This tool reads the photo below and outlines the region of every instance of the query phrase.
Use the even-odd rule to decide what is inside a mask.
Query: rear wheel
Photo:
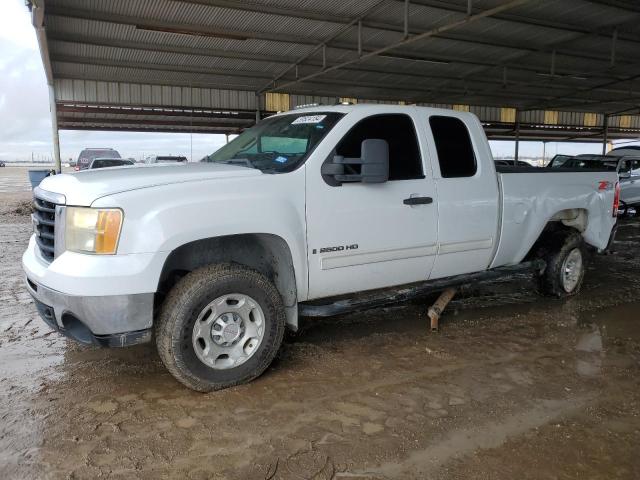
[[[545,270],[540,278],[541,288],[542,292],[548,295],[560,297],[565,297],[574,295],[579,292],[584,277],[586,254],[581,234],[577,233],[566,233],[555,235],[553,239],[560,247],[548,253],[545,258],[547,264]]]
[[[272,283],[260,273],[244,267],[232,265],[213,265],[192,272],[179,281],[170,293],[163,305],[156,329],[156,341],[159,354],[166,367],[177,380],[192,389],[204,392],[223,388],[247,382],[259,376],[273,360],[282,342],[285,326],[285,315],[281,297]]]

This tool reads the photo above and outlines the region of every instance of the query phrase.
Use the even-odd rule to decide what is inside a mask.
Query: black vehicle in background
[[[5,162],[1,161],[0,162],[0,167],[4,167],[6,166]]]
[[[90,163],[89,169],[93,169],[113,167],[122,166],[128,166],[135,165],[134,161],[128,159],[108,158],[96,158]]]
[[[85,148],[80,152],[75,168],[76,171],[84,170],[89,168],[93,160],[97,158],[106,158],[121,159],[119,152],[114,149],[110,148]]]

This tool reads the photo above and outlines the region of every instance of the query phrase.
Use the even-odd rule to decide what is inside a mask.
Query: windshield
[[[234,164],[259,169],[266,173],[281,173],[291,171],[303,163],[311,152],[344,114],[333,112],[313,112],[313,114],[307,113],[292,114],[272,117],[264,120],[253,127],[245,131],[232,141],[214,153],[202,159],[203,162],[208,162]]]

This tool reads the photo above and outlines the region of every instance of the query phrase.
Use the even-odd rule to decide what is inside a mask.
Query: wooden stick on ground
[[[439,325],[439,320],[440,316],[446,307],[453,298],[457,291],[455,288],[448,288],[443,292],[432,306],[428,310],[427,315],[429,316],[431,323],[431,331],[434,332],[438,331]]]

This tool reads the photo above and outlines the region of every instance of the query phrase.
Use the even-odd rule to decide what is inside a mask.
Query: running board
[[[516,265],[500,267],[485,271],[461,275],[403,286],[367,294],[357,294],[353,297],[339,299],[330,303],[321,304],[313,303],[299,303],[299,315],[306,317],[328,317],[402,302],[444,289],[448,287],[465,285],[472,282],[481,283],[516,274],[536,271],[541,273],[547,264],[542,260],[527,261]]]

